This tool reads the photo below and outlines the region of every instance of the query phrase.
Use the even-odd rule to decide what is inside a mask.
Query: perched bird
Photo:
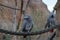
[[[47,28],[49,28],[56,25],[55,21],[55,17],[52,13],[52,16],[51,14],[47,20],[47,24],[46,22],[45,28],[49,27]],[[49,31],[53,32],[53,28],[52,30]]]
[[[27,15],[25,15],[24,18],[22,29],[22,32],[27,32],[28,33],[32,30],[33,26],[33,24],[31,16]],[[24,35],[24,38],[26,38],[26,35]]]

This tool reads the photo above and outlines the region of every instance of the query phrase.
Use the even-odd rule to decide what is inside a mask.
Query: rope
[[[54,34],[48,39],[50,40],[54,40],[52,39],[56,36],[56,32],[52,33]]]
[[[28,0],[27,5],[26,3],[26,7],[24,11],[26,10],[29,4],[30,0]]]
[[[22,14],[23,10],[23,0],[21,0],[21,12],[20,17],[18,21],[17,28],[16,28],[18,32],[20,24],[22,15],[23,13]]]
[[[45,29],[40,31],[32,32],[26,33],[28,32],[14,32],[6,30],[0,29],[0,32],[3,33],[12,35],[16,35],[20,36],[27,35],[27,36],[32,35],[40,35],[44,33],[48,32],[53,28],[54,29],[59,28],[60,24],[58,25],[57,25],[51,28]]]
[[[1,6],[8,8],[15,10],[20,10],[22,9],[12,7],[8,6],[5,5],[0,3],[0,7]]]

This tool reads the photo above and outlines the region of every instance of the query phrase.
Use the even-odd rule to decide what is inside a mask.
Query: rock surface
[[[34,29],[33,27],[32,31],[38,31],[44,29],[44,27],[46,23],[47,18],[49,14],[49,12],[46,5],[41,1],[43,0],[31,0],[28,7],[27,8],[26,12],[28,12],[25,14],[30,15],[31,15],[33,19],[34,23]],[[13,24],[13,13],[15,13],[15,10],[1,6],[0,7],[0,25],[1,27],[0,28],[5,29],[12,31],[13,31],[13,27],[14,29]],[[8,6],[13,7],[15,7],[15,1],[13,0],[0,0],[0,4],[1,3]],[[17,10],[17,12],[16,19],[18,23],[19,17],[20,19],[21,12],[20,11],[22,10]],[[21,0],[17,0],[17,8],[21,8]],[[36,36],[32,36],[31,38],[32,40],[36,40],[36,39],[38,35]],[[26,2],[29,0],[24,0],[24,7],[22,8],[25,8]],[[22,25],[23,19],[23,15],[22,17],[21,21],[22,19],[21,23]],[[20,27],[21,29],[21,26]]]

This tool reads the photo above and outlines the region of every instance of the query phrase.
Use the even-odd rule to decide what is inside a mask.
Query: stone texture
[[[44,27],[46,23],[47,18],[49,14],[49,12],[46,5],[41,1],[43,0],[31,0],[26,10],[27,14],[26,12],[27,15],[31,15],[33,19],[34,23],[34,27],[33,27],[32,31],[38,31],[44,29]],[[13,14],[15,10],[8,8],[0,6],[0,25],[2,29],[6,29],[12,31],[13,31],[13,27],[14,28],[12,24],[13,24]],[[0,4],[1,3],[8,6],[15,7],[15,1],[13,0],[0,0]],[[19,19],[20,17],[21,19],[21,11],[20,13],[21,10],[18,11],[17,9],[17,15],[16,20],[17,18],[17,24]],[[18,5],[17,8],[21,8],[21,0],[17,0],[18,3],[16,4]],[[32,40],[36,40],[36,39],[38,35],[36,36],[31,36],[31,38]],[[29,0],[24,0],[24,5],[23,9],[25,9],[26,2]],[[21,30],[21,26],[23,21],[23,16],[22,16],[20,28]]]
[[[58,25],[60,22],[60,0],[57,0],[57,2],[54,8],[55,8],[56,12],[56,19]],[[60,40],[60,28],[56,30],[57,36],[56,34],[56,39],[59,40]]]

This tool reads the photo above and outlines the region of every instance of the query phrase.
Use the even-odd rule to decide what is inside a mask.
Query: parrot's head
[[[32,21],[31,16],[27,15],[23,18],[29,21],[31,21],[31,19]]]

